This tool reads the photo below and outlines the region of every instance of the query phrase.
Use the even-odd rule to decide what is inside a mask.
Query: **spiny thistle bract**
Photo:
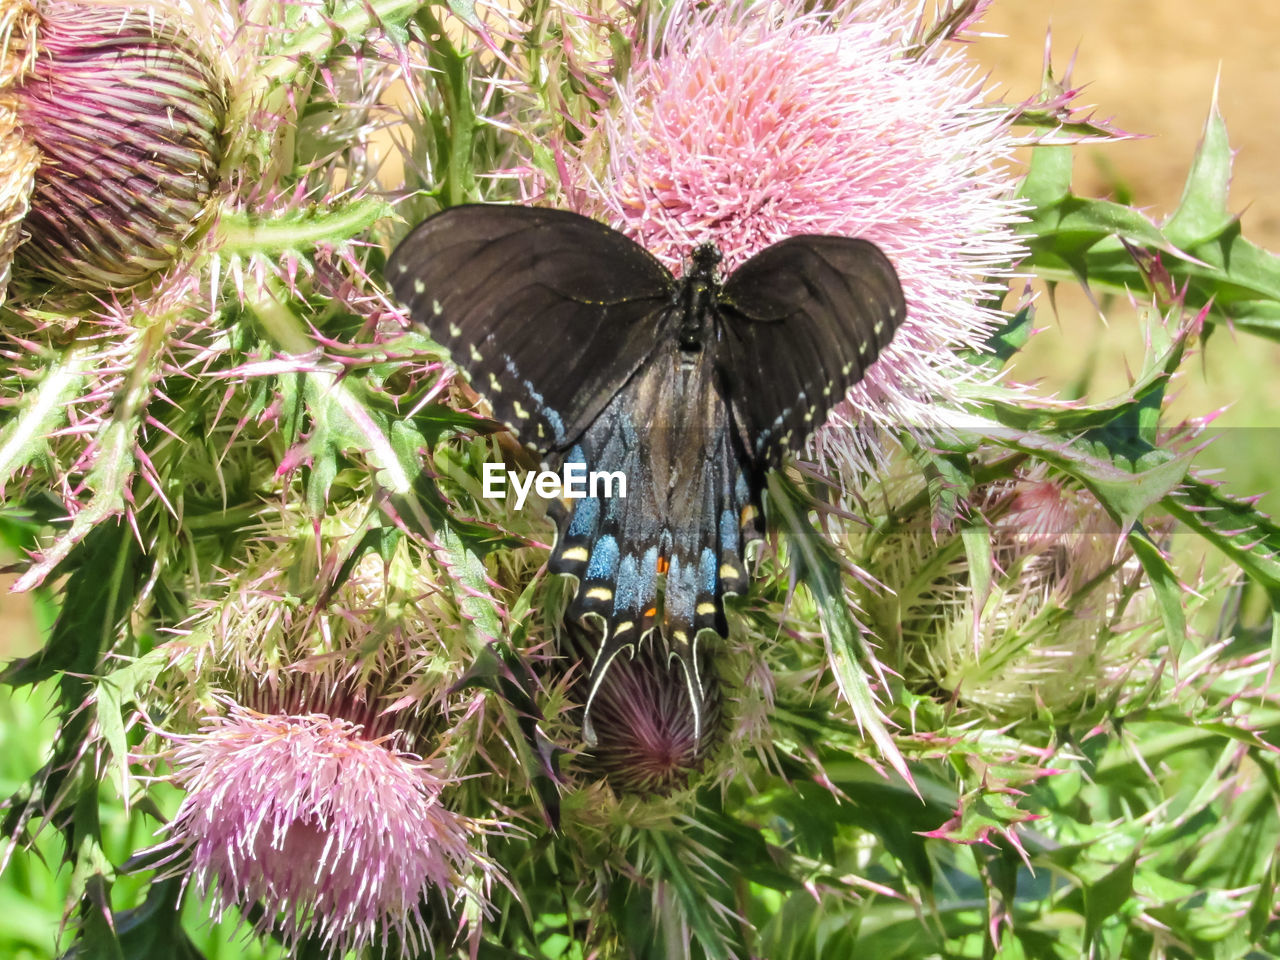
[[[1042,91],[1019,104],[993,102],[963,42],[988,3],[550,0],[521,6],[382,0],[77,6],[0,1],[0,277],[16,251],[0,343],[0,535],[21,554],[20,588],[38,590],[53,623],[43,650],[6,666],[2,678],[45,699],[0,699],[6,733],[0,773],[26,785],[5,805],[0,902],[24,904],[24,924],[0,924],[0,955],[339,955],[664,960],[833,956],[1280,956],[1274,901],[1277,682],[1272,662],[1280,532],[1256,504],[1191,468],[1196,453],[1169,431],[1168,387],[1217,323],[1273,337],[1280,262],[1245,239],[1250,226],[1224,207],[1231,154],[1215,108],[1178,213],[1156,224],[1128,205],[1071,191],[1070,144],[1117,134],[1074,108],[1076,89],[1046,66]],[[764,504],[771,526],[745,595],[728,604],[729,637],[702,646],[709,734],[692,742],[687,698],[658,638],[614,666],[584,731],[581,652],[565,642],[568,583],[545,572],[551,523],[482,495],[482,464],[525,461],[450,377],[446,351],[411,326],[382,281],[387,254],[408,226],[438,208],[479,199],[550,203],[588,212],[628,232],[677,270],[692,244],[712,239],[734,264],[784,235],[814,231],[868,236],[895,259],[910,303],[909,327],[800,462],[772,475]],[[1141,321],[1145,352],[1114,397],[1079,378],[1071,401],[1037,395],[1009,366],[1037,322],[1032,305],[996,309],[1012,273],[1089,282],[1116,327]],[[65,110],[121,100],[151,106],[162,89],[174,112],[154,111],[103,155],[100,183],[73,182],[74,163],[52,167]],[[83,247],[68,239],[73,219],[36,211],[60,185],[93,205]],[[1003,161],[1026,141],[1045,141],[1025,173]],[[94,85],[110,50],[132,82]],[[85,131],[124,121],[102,109]]]

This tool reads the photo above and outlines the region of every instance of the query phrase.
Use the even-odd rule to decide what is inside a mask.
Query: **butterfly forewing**
[[[397,296],[468,374],[474,388],[489,400],[496,418],[508,424],[521,440],[540,454],[567,449],[653,350],[670,309],[676,284],[669,272],[641,247],[623,235],[585,217],[564,211],[517,206],[465,205],[449,209],[423,222],[400,244],[388,264],[387,275]]]
[[[823,423],[829,410],[860,380],[906,317],[906,307],[896,272],[887,257],[874,245],[864,240],[837,236],[807,235],[786,239],[751,258],[727,279],[718,301],[721,317],[720,374],[761,470],[776,466],[787,452],[800,451],[809,435]]]

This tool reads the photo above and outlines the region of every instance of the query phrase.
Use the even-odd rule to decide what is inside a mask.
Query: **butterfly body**
[[[570,500],[560,514],[550,568],[580,580],[568,617],[598,623],[601,638],[589,679],[587,738],[591,738],[590,705],[614,657],[656,633],[682,665],[696,720],[702,695],[695,644],[703,629],[726,635],[724,597],[745,590],[744,548],[762,535],[761,496],[765,474],[803,444],[890,340],[906,314],[901,289],[890,261],[869,242],[843,237],[794,237],[762,250],[721,283],[716,274],[721,254],[708,243],[693,249],[685,276],[678,280],[644,249],[616,231],[576,214],[535,208],[476,205],[451,208],[419,225],[399,247],[387,267],[391,285],[413,316],[446,346],[500,419],[544,460],[625,475],[628,496]]]

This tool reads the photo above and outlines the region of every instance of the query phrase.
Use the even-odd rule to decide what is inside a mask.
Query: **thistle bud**
[[[996,518],[991,527],[992,576],[985,591],[977,591],[967,567],[946,571],[922,595],[922,604],[906,613],[927,673],[944,690],[955,691],[961,700],[1009,720],[1045,712],[1060,718],[1115,690],[1134,669],[1135,648],[1152,625],[1120,616],[1142,607],[1129,602],[1137,586],[1130,568],[1137,568],[1118,528],[1091,494],[1036,473],[989,489],[980,498],[983,513]]]
[[[217,181],[226,108],[225,87],[213,62],[175,21],[164,20],[155,11],[59,2],[33,8],[26,0],[0,0],[0,29],[9,42],[0,46],[0,136],[5,139],[0,161],[0,264],[12,247],[15,271],[79,289],[120,290],[135,286],[170,265],[209,207]],[[4,237],[3,232],[21,219],[21,235]],[[24,181],[28,200],[20,199]]]
[[[616,792],[666,796],[686,786],[701,768],[722,737],[722,696],[718,678],[708,657],[700,658],[700,717],[695,715],[684,670],[676,659],[668,655],[665,642],[652,636],[631,653],[618,654],[605,673],[592,704],[591,725],[594,738],[587,760],[588,768],[606,779]]]

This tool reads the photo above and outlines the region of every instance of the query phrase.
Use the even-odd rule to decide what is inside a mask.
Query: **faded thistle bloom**
[[[18,270],[73,289],[118,290],[136,285],[172,264],[183,242],[198,228],[215,192],[221,158],[227,94],[219,68],[188,28],[167,9],[59,2],[33,4],[25,0],[0,0],[0,189],[0,271],[5,270],[11,252]]]
[[[832,425],[856,423],[927,428],[947,422],[942,404],[957,405],[973,370],[955,351],[981,348],[998,317],[988,304],[1003,297],[1005,276],[1024,251],[1011,229],[1019,214],[1012,176],[999,164],[1013,149],[1007,115],[984,101],[982,76],[948,30],[926,42],[917,4],[886,0],[839,0],[828,11],[796,0],[764,3],[675,4],[645,50],[637,53],[613,100],[577,142],[562,144],[561,188],[572,207],[615,224],[677,271],[695,244],[713,240],[723,252],[726,273],[772,242],[811,232],[862,237],[879,245],[896,266],[906,295],[909,318],[885,353],[833,414]],[[867,464],[865,445],[837,427],[819,438],[820,449],[854,465]]]

